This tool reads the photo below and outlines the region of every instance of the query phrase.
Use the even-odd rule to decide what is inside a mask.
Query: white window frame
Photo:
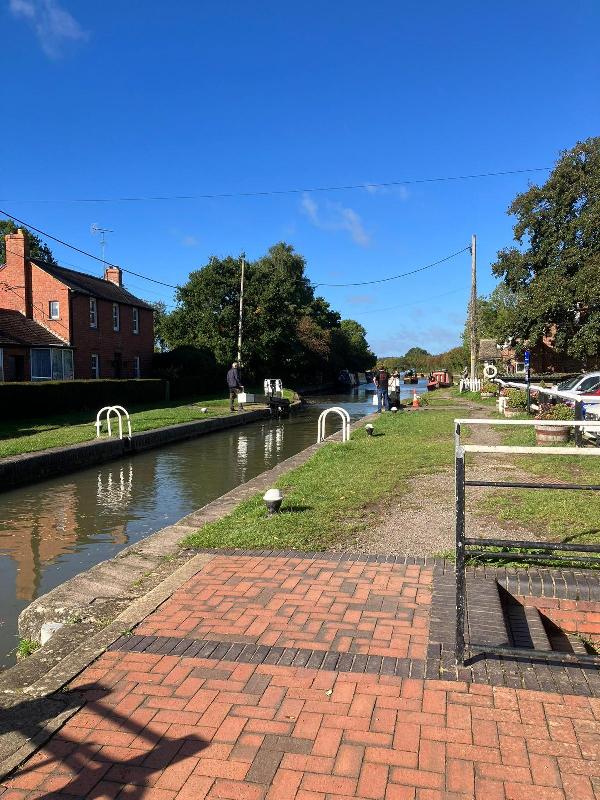
[[[59,301],[55,300],[53,301],[49,301],[49,319],[54,320],[60,320],[60,305]]]
[[[113,332],[119,332],[120,328],[120,311],[118,303],[113,303],[112,306]]]
[[[95,379],[99,379],[100,375],[100,369],[99,354],[95,353],[91,353],[91,361],[92,377]]]
[[[139,334],[139,310],[137,307],[133,307],[132,311],[133,319],[133,333],[135,334]]]
[[[89,301],[89,312],[90,320],[89,322],[90,328],[97,329],[98,325],[97,306],[97,299],[90,296]]]

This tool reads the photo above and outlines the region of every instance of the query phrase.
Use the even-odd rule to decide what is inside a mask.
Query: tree
[[[151,304],[153,308],[154,347],[155,352],[164,352],[167,348],[167,334],[168,317],[166,304],[162,301],[157,301]]]
[[[477,297],[477,339],[490,338],[502,343],[513,337],[516,324],[516,315],[520,294],[512,290],[504,283],[499,283],[490,295]],[[470,360],[470,324],[467,316],[462,336],[465,364]]]
[[[534,185],[516,197],[509,209],[509,214],[516,216],[514,236],[518,246],[501,250],[493,267],[494,274],[503,279],[505,287],[516,295],[517,299],[510,322],[511,334],[534,345],[546,335],[553,334],[556,349],[584,361],[594,361],[600,349],[600,136],[579,143],[571,150],[563,152],[545,184],[541,186]]]
[[[305,274],[305,261],[289,244],[279,243],[270,248],[265,255],[256,261],[247,263],[245,279],[242,356],[246,376],[251,376],[260,381],[265,377],[280,377],[295,381],[321,382],[343,367],[365,370],[373,359],[366,342],[364,328],[354,321],[343,321],[322,297],[315,297],[314,290]],[[177,308],[161,322],[161,333],[169,347],[188,345],[207,349],[214,353],[217,364],[223,369],[235,358],[238,324],[240,281],[240,264],[238,259],[228,257],[224,259],[214,258],[204,267],[191,273],[186,284],[177,290]]]
[[[29,246],[29,250],[31,258],[48,262],[52,264],[57,264],[50,248],[34,233],[25,227],[21,227],[27,235]],[[0,264],[6,263],[6,250],[5,235],[17,232],[18,226],[11,220],[0,220]]]
[[[414,369],[418,371],[424,371],[428,369],[429,365],[429,359],[431,355],[428,351],[420,347],[412,347],[407,351],[402,360],[404,369]]]

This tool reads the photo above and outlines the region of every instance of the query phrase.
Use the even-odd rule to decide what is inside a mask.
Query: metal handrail
[[[130,418],[130,415],[124,407],[119,405],[102,407],[97,414],[95,425],[96,429],[96,438],[100,438],[101,427],[102,425],[101,415],[106,411],[106,419],[109,438],[112,438],[111,415],[113,412],[118,419],[119,435],[119,439],[123,439],[123,432],[122,415],[125,417],[128,428],[128,438],[131,439],[132,433]]]
[[[347,442],[350,438],[350,416],[346,409],[339,407],[331,407],[331,408],[324,410],[319,417],[318,422],[318,433],[317,444],[325,440],[325,423],[327,415],[331,412],[335,412],[340,415],[342,422],[342,441]]]

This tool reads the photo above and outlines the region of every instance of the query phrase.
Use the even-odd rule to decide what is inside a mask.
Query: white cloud
[[[321,209],[314,199],[306,193],[302,197],[301,206],[303,211],[315,227],[329,231],[345,231],[349,233],[354,242],[364,247],[368,246],[370,242],[370,236],[366,230],[358,213],[351,208],[327,200]]]
[[[391,186],[379,186],[375,184],[365,184],[365,190],[370,194],[374,195],[378,194],[385,195],[395,195],[403,202],[408,200],[410,196],[410,193],[408,189],[405,185]]]
[[[362,294],[360,295],[351,295],[346,298],[346,301],[351,304],[358,305],[364,305],[373,304],[375,300],[374,296],[370,294]]]
[[[200,242],[198,238],[192,235],[184,235],[181,239],[181,245],[188,247],[193,247],[198,246]]]
[[[90,36],[69,12],[63,8],[57,0],[9,0],[9,8],[14,17],[25,19],[33,27],[44,52],[51,58],[58,58],[62,55],[64,47],[68,42],[86,41]]]

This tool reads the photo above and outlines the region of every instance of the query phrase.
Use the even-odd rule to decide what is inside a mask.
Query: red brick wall
[[[89,296],[81,295],[73,295],[71,301],[72,331],[72,342],[74,349],[75,378],[84,379],[91,378],[91,354],[96,352],[99,356],[101,378],[115,378],[115,372],[113,364],[116,352],[121,352],[123,364],[121,378],[133,377],[133,360],[135,356],[140,356],[141,377],[148,377],[150,373],[154,345],[153,328],[153,315],[151,310],[139,308],[139,334],[133,334],[133,310],[131,306],[120,304],[120,331],[113,331],[112,302],[97,298],[97,328],[91,328],[89,324]]]
[[[579,634],[591,640],[596,644],[600,646],[600,604],[595,602],[564,599],[549,598],[533,596],[518,596],[517,600],[524,605],[535,607],[558,627],[568,633]]]
[[[6,235],[5,239],[6,245],[6,265],[0,265],[0,307],[18,311],[28,316],[26,299],[30,299],[31,288],[30,283],[30,272],[26,268],[25,255],[27,251],[27,242],[22,232]]]
[[[31,315],[32,319],[39,323],[65,342],[70,343],[71,337],[69,291],[67,287],[58,280],[32,263],[31,269],[32,303]],[[50,301],[59,301],[59,320],[51,320],[49,305]]]
[[[15,368],[15,364],[12,356],[23,357],[24,369],[24,376],[23,380],[28,381],[31,379],[30,357],[30,351],[28,347],[8,346],[3,346],[3,356],[4,382],[11,382],[16,380]]]

